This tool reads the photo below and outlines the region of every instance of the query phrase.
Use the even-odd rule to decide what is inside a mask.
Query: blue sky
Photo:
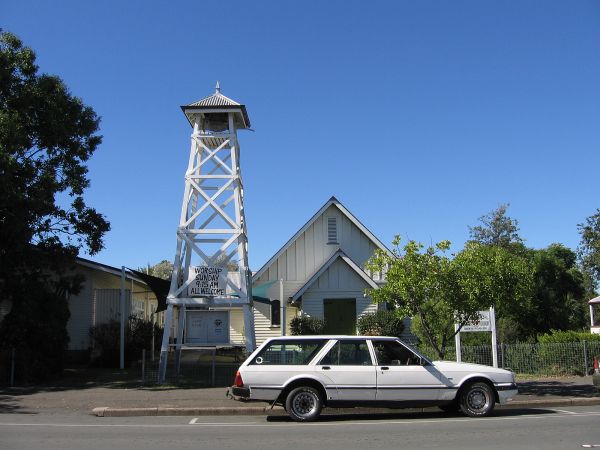
[[[254,130],[240,135],[251,268],[256,271],[333,194],[387,245],[395,234],[427,243],[449,238],[459,250],[479,217],[503,203],[510,202],[509,214],[520,222],[521,234],[529,246],[539,248],[558,241],[575,249],[579,240],[576,226],[600,206],[600,1],[384,1],[94,2],[68,1],[49,2],[4,0],[0,9],[0,27],[17,34],[36,51],[41,71],[60,75],[69,87],[102,117],[103,143],[89,164],[91,183],[86,200],[109,218],[113,228],[106,238],[106,249],[92,258],[110,265],[136,267],[173,257],[191,129],[179,107],[211,94],[218,79],[224,94],[247,105]]]

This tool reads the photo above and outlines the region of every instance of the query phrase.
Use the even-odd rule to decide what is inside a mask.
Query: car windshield
[[[250,361],[249,365],[305,365],[310,362],[327,341],[326,339],[300,339],[296,340],[276,340],[272,341],[266,346]]]

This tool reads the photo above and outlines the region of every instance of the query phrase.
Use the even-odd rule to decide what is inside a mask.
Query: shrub
[[[385,311],[381,310],[374,313],[365,314],[359,317],[357,323],[358,330],[361,335],[380,336],[390,336],[399,337],[403,332],[405,327],[404,326],[403,319],[399,317],[395,311]]]
[[[303,315],[292,318],[290,322],[290,330],[292,335],[315,335],[322,334],[325,326],[324,320],[308,316]]]
[[[587,332],[569,331],[565,331],[551,330],[551,332],[547,334],[543,334],[538,337],[538,342],[547,344],[554,343],[566,343],[581,342],[585,341],[589,342],[594,341],[600,341],[600,335]]]
[[[120,362],[120,321],[113,320],[107,323],[98,325],[90,328],[90,336],[92,340],[92,364],[96,366],[105,367],[118,367]],[[152,328],[154,327],[155,348],[160,348],[163,329],[150,321],[131,316],[125,325],[125,363],[128,367],[132,362],[141,358],[143,349],[150,350],[152,338]]]

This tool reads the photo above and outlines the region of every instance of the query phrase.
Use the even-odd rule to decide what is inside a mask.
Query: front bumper
[[[511,398],[518,394],[518,388],[516,383],[499,383],[494,385],[498,394],[499,403],[504,404],[508,402]]]

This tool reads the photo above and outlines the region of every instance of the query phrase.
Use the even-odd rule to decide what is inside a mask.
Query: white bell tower
[[[240,151],[236,130],[250,128],[250,122],[245,106],[221,94],[218,81],[215,93],[194,103],[181,107],[193,129],[188,167],[185,173],[185,186],[177,237],[177,245],[165,319],[159,369],[159,383],[165,382],[169,345],[173,346],[178,364],[186,323],[186,317],[191,313],[199,315],[199,311],[225,311],[237,308],[243,308],[245,344],[248,352],[253,351],[255,346],[254,322],[252,308],[251,273],[248,264],[248,253],[246,225],[243,202],[243,187],[240,169]],[[209,345],[200,337],[195,340],[195,345]],[[216,332],[229,336],[229,329]],[[177,325],[173,322],[177,315]]]

